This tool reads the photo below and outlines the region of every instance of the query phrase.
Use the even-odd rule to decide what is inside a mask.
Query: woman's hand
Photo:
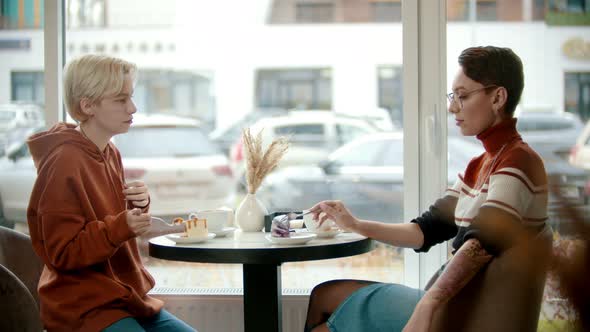
[[[149,231],[151,224],[151,215],[147,213],[142,213],[140,208],[136,208],[128,211],[127,212],[126,220],[129,228],[136,236],[140,236],[144,234]]]
[[[148,188],[143,181],[131,181],[133,182],[126,183],[123,192],[125,196],[127,201],[131,202],[133,206],[141,208],[145,208],[149,202],[149,195]]]
[[[313,206],[310,210],[313,214],[313,219],[318,221],[320,226],[328,219],[332,220],[341,228],[346,230],[355,231],[359,221],[356,217],[354,217],[341,201],[322,201]]]

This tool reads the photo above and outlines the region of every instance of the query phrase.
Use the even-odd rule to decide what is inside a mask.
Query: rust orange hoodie
[[[71,125],[61,123],[44,132],[31,136],[28,143],[38,174],[31,196],[27,213],[30,233],[34,248],[45,264],[38,286],[42,319],[47,331],[99,331],[125,317],[147,317],[158,313],[163,305],[161,301],[146,295],[154,285],[154,281],[141,262],[134,233],[127,227],[123,171],[120,154],[110,142],[103,153]]]

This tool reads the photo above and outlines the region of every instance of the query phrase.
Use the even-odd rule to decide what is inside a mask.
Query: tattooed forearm
[[[492,258],[481,246],[480,242],[475,239],[470,239],[464,243],[462,247],[458,250],[445,269],[433,285],[427,292],[424,297],[426,301],[430,300],[437,304],[444,303],[454,296],[470,281],[481,268],[489,262]]]

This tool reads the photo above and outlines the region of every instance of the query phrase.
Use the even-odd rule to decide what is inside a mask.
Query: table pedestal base
[[[244,264],[243,269],[244,309],[244,324],[245,332],[282,332],[282,300],[281,269],[280,264]]]

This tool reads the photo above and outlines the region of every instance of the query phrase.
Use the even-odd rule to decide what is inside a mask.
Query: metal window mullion
[[[418,1],[406,0],[402,2],[403,50],[403,97],[404,163],[404,221],[408,221],[417,216],[420,210],[419,201],[419,189],[420,185],[419,168],[419,154],[417,148],[419,144],[419,115],[417,111],[419,107],[419,63],[418,59],[419,51],[418,45],[419,41],[419,26]],[[411,287],[418,288],[420,279],[419,255],[412,250],[404,250],[404,284]]]
[[[63,111],[62,90],[62,71],[64,62],[65,44],[64,9],[64,0],[45,0],[44,5],[44,62],[45,106],[45,117],[47,126],[51,126],[58,122],[65,120],[65,115]]]
[[[446,104],[443,93],[446,89],[446,9],[445,1],[436,0],[403,1],[404,32],[404,119],[404,202],[405,220],[410,220],[424,211],[438,198],[442,196],[447,185],[446,118]],[[430,277],[446,259],[446,245],[439,245],[432,248],[428,253],[420,254],[417,260],[411,250],[406,250],[406,265],[405,282],[409,286],[423,288]],[[416,278],[416,264],[418,273]]]

